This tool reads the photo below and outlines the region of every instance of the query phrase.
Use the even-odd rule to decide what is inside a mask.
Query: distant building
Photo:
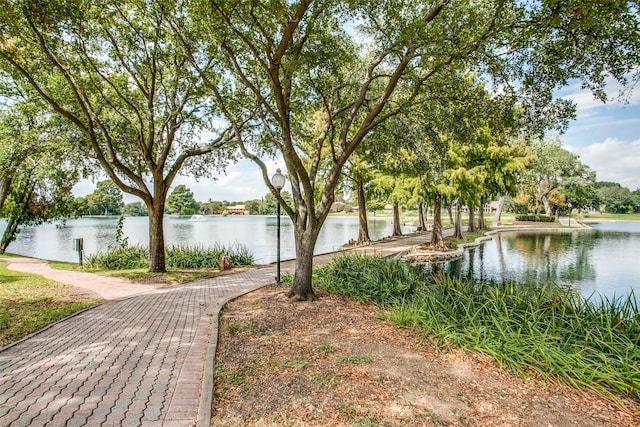
[[[250,215],[250,211],[244,207],[246,206],[244,205],[236,205],[234,206],[228,206],[227,205],[226,210],[229,215]]]

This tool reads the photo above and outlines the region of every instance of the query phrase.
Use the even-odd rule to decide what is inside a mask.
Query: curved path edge
[[[213,302],[207,309],[207,314],[212,317],[212,321],[208,325],[200,324],[198,329],[206,327],[208,334],[208,344],[205,358],[200,396],[196,422],[196,427],[207,427],[211,425],[215,387],[215,357],[217,349],[220,314],[223,307],[229,302],[239,297],[273,283],[269,280],[265,283],[256,283],[235,293],[227,295],[224,299]]]

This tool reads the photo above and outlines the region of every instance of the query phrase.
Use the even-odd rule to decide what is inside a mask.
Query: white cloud
[[[626,89],[616,80],[609,77],[606,81],[606,91],[608,99],[605,103],[595,97],[589,89],[582,88],[580,83],[576,83],[569,85],[557,93],[560,98],[569,99],[576,103],[578,119],[585,119],[597,114],[601,110],[613,109],[628,106],[640,105],[640,91],[636,90],[630,91]]]
[[[195,199],[203,202],[209,200],[243,201],[253,199],[258,199],[264,196],[268,190],[262,179],[261,174],[257,166],[252,164],[246,165],[239,164],[230,167],[226,174],[220,175],[215,180],[211,179],[201,179],[197,181],[195,178],[182,176],[177,177],[172,187],[182,184],[186,185],[194,194]]]
[[[581,162],[589,166],[597,172],[597,181],[607,181],[616,182],[632,190],[640,188],[640,138],[630,142],[620,140],[613,138],[607,138],[603,142],[591,144],[583,147],[567,147],[567,149],[580,156]]]
[[[176,177],[169,192],[178,185],[185,184],[194,194],[194,198],[198,201],[205,202],[209,200],[222,200],[243,202],[247,200],[263,198],[269,191],[263,180],[259,167],[249,160],[242,160],[228,168],[226,173],[217,175],[215,179],[197,179],[193,177],[180,175]],[[80,181],[74,188],[73,192],[76,197],[85,196],[93,192],[96,187],[96,183],[88,179]],[[270,174],[274,174],[277,168],[284,169],[284,161],[264,160]],[[125,193],[123,198],[125,203],[140,201],[137,197]],[[286,185],[284,190],[291,191],[290,186]],[[108,179],[102,176],[99,180]]]

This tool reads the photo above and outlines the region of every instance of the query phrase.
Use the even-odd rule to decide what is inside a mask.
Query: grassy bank
[[[490,355],[500,364],[518,373],[553,378],[578,387],[586,387],[614,399],[617,393],[640,400],[640,313],[638,305],[633,296],[625,301],[587,301],[568,291],[558,288],[538,288],[470,282],[431,277],[420,268],[381,258],[348,255],[339,258],[332,263],[316,270],[314,278],[316,286],[335,294],[346,296],[362,302],[381,305],[385,316],[400,326],[415,328],[441,348],[456,346]]]
[[[640,213],[620,214],[615,214],[605,213],[601,214],[591,213],[587,213],[583,215],[583,221],[590,221],[594,222],[599,221],[640,221]]]
[[[54,282],[41,276],[8,270],[6,263],[0,262],[0,348],[78,311],[96,304],[99,300],[85,296],[74,294],[73,287]]]

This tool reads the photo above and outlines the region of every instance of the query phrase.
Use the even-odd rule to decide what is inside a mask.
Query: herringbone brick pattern
[[[241,273],[203,280],[130,298],[122,301],[109,302],[60,323],[5,351],[0,354],[0,426],[119,426],[192,425],[196,418],[204,363],[210,334],[212,321],[223,301],[273,282],[273,268],[261,268]]]

